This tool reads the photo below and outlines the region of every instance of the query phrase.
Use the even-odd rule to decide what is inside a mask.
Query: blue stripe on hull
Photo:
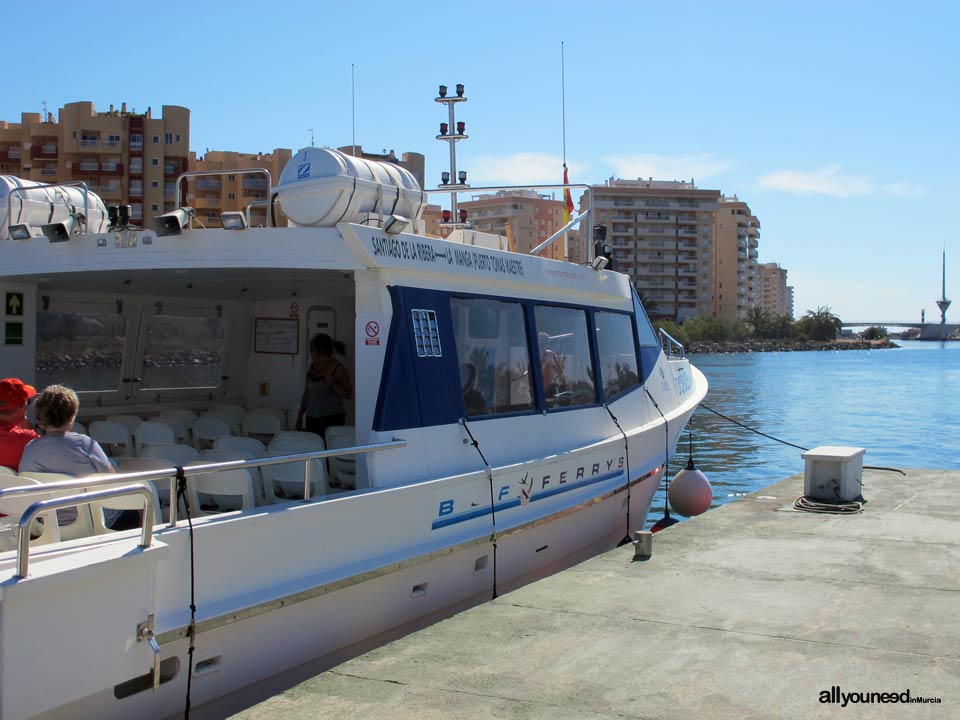
[[[535,493],[530,499],[530,503],[549,498],[559,494],[579,489],[615,478],[623,477],[624,473],[621,469],[617,471],[598,475],[589,479],[561,487]],[[488,506],[435,520],[432,525],[433,530],[446,527],[490,514],[492,509]],[[494,506],[497,512],[516,507],[521,504],[519,498],[514,498]]]

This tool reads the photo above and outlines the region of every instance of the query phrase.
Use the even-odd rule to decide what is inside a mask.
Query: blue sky
[[[0,96],[0,120],[17,121],[21,111],[39,111],[44,100],[54,112],[66,102],[90,100],[101,110],[123,102],[140,111],[170,103],[192,109],[191,148],[253,152],[309,145],[311,128],[319,146],[351,143],[351,62],[356,68],[356,142],[368,150],[414,151],[427,155],[427,183],[437,181],[448,160],[446,145],[434,139],[446,110],[433,101],[439,84],[465,83],[469,102],[457,108],[471,138],[458,146],[458,164],[473,185],[560,181],[562,158],[560,46],[565,45],[567,153],[572,182],[601,182],[611,177],[688,179],[747,201],[761,222],[760,261],[782,263],[796,288],[796,314],[827,304],[845,320],[915,320],[923,307],[932,319],[940,289],[941,247],[948,248],[947,296],[957,301],[948,318],[960,318],[960,249],[955,212],[960,186],[957,176],[960,73],[959,4],[944,2],[628,2],[338,3],[322,2],[164,2],[161,15],[142,15],[135,5],[109,1],[84,5],[52,0],[42,16],[23,3],[0,3],[0,27],[30,27],[5,38],[9,69]]]

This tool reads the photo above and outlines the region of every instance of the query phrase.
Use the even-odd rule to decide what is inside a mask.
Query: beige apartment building
[[[715,283],[713,316],[728,320],[746,319],[751,308],[760,304],[760,279],[758,269],[758,252],[760,223],[746,203],[734,196],[721,198],[715,217],[714,238],[714,266],[713,270]]]
[[[470,200],[458,202],[458,208],[467,210],[468,220],[476,231],[509,237],[516,252],[528,253],[563,227],[563,201],[531,190],[504,190],[491,194],[475,195]],[[563,240],[559,239],[543,252],[542,256],[556,259],[564,257]]]
[[[787,270],[781,267],[776,263],[763,263],[758,266],[761,290],[760,295],[760,304],[770,317],[779,317],[785,315],[794,318],[794,288],[787,285]]]
[[[715,214],[720,207],[721,195],[719,191],[696,188],[692,181],[619,180],[610,178],[604,185],[593,186],[595,224],[607,225],[607,244],[612,246],[615,269],[630,275],[636,288],[652,301],[651,315],[676,321],[711,316],[714,310],[714,248]]]
[[[82,181],[109,205],[129,205],[131,220],[139,224],[154,216],[176,207],[175,179],[188,168],[190,111],[180,106],[162,106],[161,118],[154,118],[151,107],[141,114],[123,104],[117,109],[111,105],[108,111],[97,112],[91,102],[73,102],[59,109],[59,123],[52,114],[22,113],[20,123],[0,121],[0,173],[47,183]]]
[[[191,151],[189,159],[189,171],[214,172],[221,174],[187,178],[186,203],[194,209],[195,217],[206,227],[220,227],[220,213],[227,211],[247,211],[252,227],[267,226],[268,184],[276,184],[283,169],[292,156],[291,149],[277,148],[271,153],[258,153],[254,154],[229,151],[208,151],[200,157]],[[262,173],[232,173],[228,171],[259,169],[270,172],[270,180]],[[279,226],[286,226],[286,220],[275,206],[276,217],[273,222]]]

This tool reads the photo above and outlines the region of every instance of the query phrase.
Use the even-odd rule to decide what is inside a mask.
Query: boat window
[[[141,388],[150,390],[200,388],[214,388],[219,385],[225,345],[227,322],[225,318],[192,316],[155,315],[147,318],[142,365]]]
[[[639,380],[637,359],[631,317],[625,314],[598,311],[594,314],[597,338],[600,368],[600,377],[605,398],[608,400],[635,386]]]
[[[38,387],[62,383],[67,384],[77,392],[116,391],[120,388],[127,321],[126,315],[105,311],[58,312],[40,310],[37,315],[36,380]]]
[[[547,409],[592,404],[597,402],[586,314],[583,310],[537,305],[535,309],[535,318],[538,337],[538,346],[546,405]]]
[[[464,405],[468,416],[474,416],[523,411],[533,409],[534,405],[529,368],[529,354],[523,308],[519,303],[479,299],[452,298],[451,307]]]
[[[412,317],[416,350],[418,357],[442,357],[442,353],[436,315],[434,310],[413,309]]]
[[[634,288],[633,293],[633,300],[639,344],[641,347],[648,346],[660,347],[660,343],[656,334]]]

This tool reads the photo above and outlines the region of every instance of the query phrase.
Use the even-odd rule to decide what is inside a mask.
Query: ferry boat
[[[0,475],[0,511],[7,513],[7,543],[0,557],[0,718],[167,718],[309,661],[321,661],[495,596],[608,549],[643,526],[679,435],[708,388],[676,343],[655,332],[627,276],[607,269],[602,260],[582,265],[513,252],[471,231],[442,239],[423,234],[424,191],[403,168],[313,147],[298,151],[269,192],[268,226],[252,228],[248,216],[225,217],[222,229],[198,228],[189,208],[179,208],[141,229],[83,187],[44,186],[6,176],[5,212],[0,208],[0,295],[5,301],[1,372],[38,386],[59,382],[76,389],[82,402],[78,422],[119,456],[120,474],[77,479]],[[346,342],[345,366],[356,389],[338,438],[317,445],[292,430],[308,367],[307,343],[319,331]],[[102,507],[141,507],[143,528],[114,532],[102,523]],[[58,531],[55,509],[71,503],[95,530]],[[135,418],[127,445],[103,434]],[[44,515],[43,535],[31,541],[31,522]],[[290,226],[275,227],[269,217],[282,210]]]

